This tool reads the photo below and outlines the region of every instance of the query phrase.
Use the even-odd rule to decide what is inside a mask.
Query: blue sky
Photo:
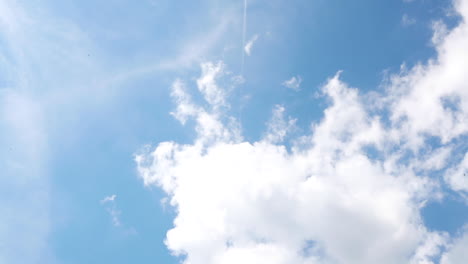
[[[410,0],[390,1],[296,0],[176,1],[164,0],[54,1],[44,0],[0,2],[0,263],[205,263],[430,263],[459,264],[468,258],[468,175],[468,76],[468,1]]]

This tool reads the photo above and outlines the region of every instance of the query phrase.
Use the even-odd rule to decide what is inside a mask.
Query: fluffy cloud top
[[[452,264],[465,263],[468,258],[468,250],[467,252],[468,244],[468,233],[466,229],[468,228],[468,227],[465,227],[465,234],[461,237],[456,239],[455,243],[452,245],[448,253],[444,254],[441,260],[441,264]]]
[[[428,176],[435,172],[442,172],[445,180],[453,190],[464,196],[468,190],[467,178],[463,176],[468,168],[468,159],[460,145],[468,131],[468,27],[463,20],[458,26],[446,34],[435,44],[438,56],[434,59],[393,76],[382,94],[374,95],[363,94],[342,81],[338,74],[328,80],[321,90],[331,100],[322,120],[313,124],[310,133],[300,137],[288,138],[288,133],[294,126],[294,119],[285,117],[285,107],[277,106],[263,138],[255,142],[243,142],[237,119],[228,114],[228,90],[218,85],[225,76],[224,64],[205,63],[196,84],[208,106],[197,105],[186,90],[186,83],[177,79],[172,86],[172,95],[177,105],[173,115],[184,124],[189,119],[195,120],[197,137],[193,144],[179,144],[175,142],[162,142],[154,150],[135,156],[140,175],[146,185],[157,185],[166,192],[177,213],[173,228],[167,232],[166,244],[174,254],[186,256],[184,263],[196,264],[223,263],[383,263],[433,263],[434,259],[442,258],[442,263],[462,264],[465,259],[466,235],[456,239],[450,238],[449,234],[427,230],[421,218],[420,210],[428,200],[441,198],[444,194],[441,180]],[[463,18],[468,17],[468,1],[458,1],[455,8]],[[448,157],[454,154],[465,156],[460,160],[448,162]],[[289,147],[282,143],[286,138],[291,143]]]

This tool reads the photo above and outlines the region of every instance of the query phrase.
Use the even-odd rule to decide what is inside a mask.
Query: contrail
[[[240,75],[243,80],[244,63],[245,59],[245,50],[244,52],[246,37],[246,33],[247,13],[247,0],[244,0],[243,19],[242,39],[242,45],[241,49],[242,53],[241,60],[241,71]],[[241,84],[239,91],[240,100],[239,105],[239,117],[238,115],[239,124],[242,124],[242,93]]]
[[[247,0],[244,0],[244,4],[243,21],[243,25],[242,42],[242,49],[241,47],[242,53],[241,70],[241,75],[243,75],[244,64],[245,56],[244,48],[245,46],[246,31],[247,9]]]

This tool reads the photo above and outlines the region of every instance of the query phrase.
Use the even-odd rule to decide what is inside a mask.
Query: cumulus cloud
[[[293,90],[298,91],[300,90],[300,87],[302,82],[302,78],[299,76],[293,76],[292,78],[283,82],[282,85]]]
[[[391,112],[391,119],[397,126],[400,131],[400,136],[415,148],[419,148],[424,142],[424,136],[434,136],[440,138],[441,143],[445,144],[458,137],[468,132],[468,89],[466,89],[468,60],[463,59],[468,56],[468,38],[467,27],[464,20],[460,25],[447,34],[436,48],[438,55],[436,59],[428,61],[428,63],[418,65],[408,71],[395,76],[388,88],[391,96],[393,96],[390,108]],[[456,1],[458,10],[465,20],[468,15],[468,1]]]
[[[464,232],[461,237],[455,239],[455,240],[452,244],[449,249],[442,257],[440,263],[443,264],[458,264],[466,262],[468,258],[468,250],[467,252],[468,244],[468,226],[464,227]]]
[[[445,176],[446,182],[450,185],[453,190],[459,191],[463,191],[467,193],[468,193],[468,153],[466,153],[464,157],[461,162],[460,162],[455,166],[451,168],[446,172]]]
[[[351,89],[334,76],[323,89],[334,102],[327,111],[325,119],[314,128],[315,132],[306,139],[311,147],[304,149],[299,145],[289,152],[285,146],[272,143],[271,133],[258,142],[250,143],[239,140],[227,141],[221,138],[206,144],[180,145],[173,142],[162,142],[154,152],[136,157],[141,175],[146,183],[160,185],[170,196],[171,204],[179,209],[174,223],[175,227],[167,233],[167,245],[175,254],[187,254],[187,263],[252,263],[267,259],[274,263],[308,263],[338,261],[344,263],[400,263],[418,247],[430,233],[422,226],[418,211],[418,203],[425,199],[434,186],[429,179],[416,176],[410,168],[385,168],[384,164],[368,158],[361,148],[370,144],[379,145],[382,138],[377,135],[379,130],[374,120],[370,118],[359,101],[357,90]],[[273,132],[284,138],[284,124],[291,124],[280,117],[284,109],[277,107],[272,119]],[[313,247],[305,249],[312,240]],[[335,127],[334,122],[342,124]]]
[[[244,49],[245,53],[249,56],[251,55],[251,52],[254,44],[257,40],[258,39],[258,35],[256,34],[245,44]]]
[[[264,136],[257,141],[247,142],[243,140],[237,120],[228,113],[228,93],[222,85],[224,68],[212,63],[203,64],[201,75],[196,82],[198,90],[209,105],[203,107],[192,100],[183,81],[177,79],[172,86],[172,95],[177,106],[173,115],[183,123],[190,119],[195,120],[197,135],[192,145],[173,142],[162,142],[154,149],[135,156],[140,177],[146,185],[156,185],[167,193],[171,205],[177,210],[173,228],[168,231],[165,243],[174,254],[186,256],[184,263],[335,263],[384,264],[402,263],[427,264],[442,256],[442,263],[462,264],[464,260],[465,237],[452,241],[447,233],[428,230],[422,220],[420,211],[427,201],[443,195],[442,181],[429,175],[442,171],[444,178],[454,191],[464,195],[466,183],[460,175],[466,168],[466,156],[457,163],[448,162],[448,156],[467,152],[461,141],[466,138],[468,130],[468,60],[468,26],[463,22],[444,36],[436,46],[438,57],[393,75],[382,94],[370,96],[362,93],[341,80],[339,73],[327,80],[321,89],[330,102],[322,119],[311,125],[311,131],[299,137],[288,137],[288,132],[295,124],[295,119],[285,117],[284,106],[276,106]],[[468,1],[458,1],[456,7],[464,18],[468,17]]]

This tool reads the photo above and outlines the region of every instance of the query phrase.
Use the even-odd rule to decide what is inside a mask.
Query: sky
[[[248,263],[353,264],[465,264],[468,257],[468,69],[468,0],[406,0],[386,1],[364,0],[220,0],[143,0],[139,1],[119,0],[0,0],[0,264],[46,263],[55,264],[107,263],[214,264]]]

